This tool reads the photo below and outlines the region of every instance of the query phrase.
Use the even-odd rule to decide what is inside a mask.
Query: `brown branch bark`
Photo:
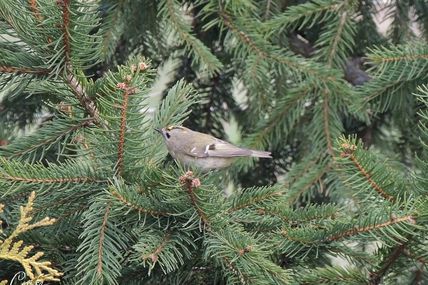
[[[165,247],[171,238],[171,233],[169,232],[167,232],[161,242],[155,249],[153,252],[144,256],[143,255],[143,260],[150,258],[152,261],[154,263],[158,261],[158,257],[159,255]]]
[[[58,0],[57,3],[59,7],[62,11],[62,18],[63,20],[61,28],[62,30],[63,36],[64,54],[66,65],[67,66],[71,64],[71,46],[69,33],[70,17],[70,13],[69,9],[70,3],[71,0]]]
[[[30,74],[41,75],[45,75],[49,74],[50,70],[49,69],[37,68],[24,67],[6,66],[0,66],[0,73],[5,73],[24,74]]]
[[[197,197],[196,196],[194,192],[195,189],[200,186],[200,182],[198,178],[194,178],[192,173],[193,172],[189,171],[184,174],[184,175],[180,177],[180,182],[184,185],[191,202],[193,206],[197,212],[203,223],[207,226],[211,225],[210,224],[207,216],[203,211],[198,205]]]
[[[378,184],[373,180],[372,176],[364,167],[358,160],[357,157],[355,157],[354,153],[357,147],[358,146],[352,145],[344,144],[341,146],[343,150],[341,154],[339,155],[342,157],[348,158],[354,165],[362,175],[366,178],[368,182],[375,191],[381,196],[385,199],[391,202],[395,202],[395,197],[394,197],[390,195]]]
[[[415,219],[410,215],[409,215],[397,218],[393,218],[383,223],[368,226],[360,228],[353,228],[349,230],[339,234],[328,237],[325,241],[329,241],[329,242],[338,240],[343,238],[352,236],[377,229],[378,229],[403,222],[406,222],[415,223]]]
[[[119,141],[117,159],[117,168],[119,175],[123,175],[124,161],[124,152],[125,136],[127,121],[127,112],[129,96],[129,88],[125,86],[123,94],[123,99],[121,109],[120,131],[119,132]]]
[[[68,84],[81,105],[91,117],[94,123],[98,125],[102,124],[101,123],[98,111],[94,101],[87,95],[85,90],[81,84],[74,75],[73,75],[71,66],[68,66],[66,73],[67,72],[65,79],[66,79],[66,83]]]
[[[37,0],[28,0],[28,3],[33,14],[36,19],[40,22],[44,19],[43,18],[40,12],[39,8],[37,4]]]
[[[382,267],[377,271],[375,272],[371,272],[370,275],[369,284],[372,285],[376,285],[381,284],[381,282],[383,278],[388,271],[389,269],[394,263],[403,253],[405,246],[405,244],[400,244],[392,249],[391,253],[386,258],[383,263]]]

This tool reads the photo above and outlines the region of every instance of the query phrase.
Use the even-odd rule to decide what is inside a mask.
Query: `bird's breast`
[[[232,158],[210,157],[200,157],[200,158],[183,154],[177,154],[174,156],[173,154],[173,157],[181,163],[187,166],[192,166],[200,169],[203,171],[208,171],[214,169],[218,169],[227,167],[232,163],[234,159]]]

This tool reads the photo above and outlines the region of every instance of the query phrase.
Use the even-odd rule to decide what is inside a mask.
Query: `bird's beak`
[[[155,128],[153,129],[161,134],[163,134],[161,129]]]

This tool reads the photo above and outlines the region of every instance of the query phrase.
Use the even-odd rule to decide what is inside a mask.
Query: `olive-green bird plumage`
[[[205,171],[227,167],[238,157],[248,157],[271,158],[271,152],[253,150],[239,147],[225,141],[216,138],[210,135],[190,130],[190,129],[180,126],[170,126],[162,129],[155,129],[162,134],[168,150],[174,159],[187,166],[195,166]]]

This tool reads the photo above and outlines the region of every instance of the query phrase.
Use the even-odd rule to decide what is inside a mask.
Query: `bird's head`
[[[190,132],[190,130],[184,127],[180,126],[170,126],[160,129],[154,129],[162,135],[167,146],[170,146],[171,142],[175,140],[175,143],[179,142],[183,142],[183,140]]]

